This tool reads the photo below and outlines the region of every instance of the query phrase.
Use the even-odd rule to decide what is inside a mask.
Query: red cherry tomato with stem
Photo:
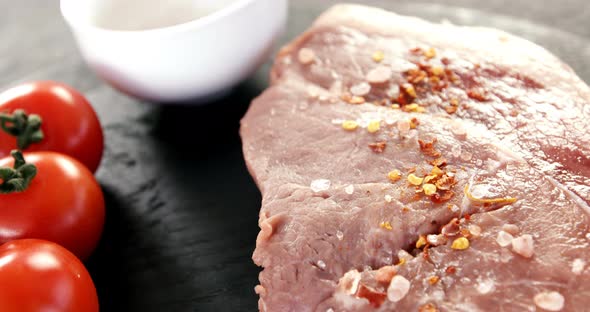
[[[105,214],[105,204],[100,186],[92,174],[83,164],[68,156],[52,152],[36,152],[26,154],[24,158],[20,152],[14,150],[13,157],[0,158],[0,244],[16,239],[33,238],[48,240],[59,244],[69,250],[81,259],[87,259],[95,248],[102,233]]]
[[[49,311],[72,312],[99,312],[99,307],[96,289],[90,276],[82,263],[74,255],[64,248],[54,243],[41,240],[28,239],[13,241],[0,246],[0,312],[36,312]]]
[[[41,81],[19,85],[0,94],[0,158],[8,156],[11,150],[20,149],[26,152],[39,151],[53,151],[68,155],[82,162],[92,172],[96,171],[101,161],[103,150],[103,133],[97,116],[90,104],[83,95],[71,87],[61,83],[50,81]]]

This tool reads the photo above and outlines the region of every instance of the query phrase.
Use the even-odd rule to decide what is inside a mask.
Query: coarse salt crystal
[[[472,236],[477,237],[481,235],[482,231],[481,227],[480,227],[477,225],[473,224],[468,226],[468,229]]]
[[[354,295],[358,291],[359,285],[361,278],[361,274],[359,271],[355,270],[351,270],[346,273],[345,274],[340,280],[339,282],[339,286],[350,295]]]
[[[502,228],[502,230],[509,233],[513,235],[517,235],[518,234],[520,230],[518,226],[514,224],[504,224]]]
[[[385,201],[389,203],[392,202],[392,196],[390,195],[385,195],[384,197]]]
[[[389,300],[393,302],[397,302],[404,298],[408,294],[410,287],[410,281],[404,277],[399,275],[395,275],[392,279],[387,290],[387,296]]]
[[[514,239],[514,237],[509,233],[505,231],[499,231],[499,232],[496,239],[497,243],[502,247],[506,247],[512,244],[512,242]]]
[[[336,312],[331,308],[330,308],[325,311],[327,312]]]
[[[350,92],[355,96],[364,96],[370,93],[371,89],[371,85],[365,82],[361,82],[361,83],[355,85],[350,88]]]
[[[354,190],[354,185],[350,184],[352,185],[349,185],[344,189],[345,193],[351,195],[353,194],[355,189]]]
[[[560,311],[564,308],[565,302],[563,295],[554,291],[549,292],[543,292],[538,294],[534,296],[534,303],[539,307],[545,310],[550,311]]]
[[[406,133],[410,130],[411,126],[409,121],[405,120],[399,120],[397,124],[397,129],[402,133]]]
[[[318,179],[311,182],[310,187],[313,192],[320,192],[325,191],[329,189],[331,185],[331,181],[326,179]]]
[[[388,67],[384,66],[378,66],[367,73],[366,79],[369,83],[374,84],[379,84],[386,83],[391,78],[392,74],[392,69]]]
[[[429,244],[433,246],[439,246],[444,244],[447,242],[447,238],[443,235],[441,234],[435,235],[437,234],[430,234],[428,235],[427,235],[426,239]]]
[[[460,156],[461,159],[465,161],[470,161],[472,158],[473,154],[469,152],[463,152]]]
[[[308,88],[308,89],[307,93],[310,98],[315,99],[319,97],[319,91],[317,89],[313,88]]]
[[[583,259],[577,258],[572,263],[572,272],[577,275],[581,274],[583,271],[585,267],[586,263]]]
[[[451,132],[458,138],[462,140],[466,139],[467,135],[467,132],[465,128],[461,124],[457,122],[458,123],[453,123],[451,126]]]
[[[512,248],[514,252],[526,258],[529,258],[533,256],[534,252],[534,243],[532,235],[526,234],[512,240]]]
[[[317,265],[320,269],[324,270],[326,267],[326,265],[324,261],[320,260],[318,262],[317,260]]]
[[[308,48],[303,48],[299,50],[298,55],[298,61],[302,64],[307,65],[312,63],[315,59],[315,55],[314,51]]]
[[[342,240],[344,236],[343,232],[339,230],[336,232],[336,238],[337,236],[338,240]]]
[[[478,282],[476,289],[480,294],[487,294],[493,291],[494,289],[495,284],[494,280],[490,279],[486,279]]]

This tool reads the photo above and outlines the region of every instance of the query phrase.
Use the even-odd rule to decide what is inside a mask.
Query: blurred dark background
[[[58,1],[18,0],[0,0],[0,90],[24,81],[43,79],[57,80],[70,84],[84,93],[93,104],[101,118],[106,136],[105,154],[98,177],[103,187],[107,204],[107,219],[105,231],[99,248],[87,264],[98,289],[102,311],[255,311],[257,298],[253,290],[257,282],[258,269],[250,259],[255,243],[260,196],[244,165],[238,133],[239,121],[253,98],[266,87],[270,61],[226,98],[205,106],[159,106],[134,100],[112,90],[87,69],[60,14]],[[503,29],[537,42],[555,53],[574,68],[585,81],[590,82],[590,3],[585,0],[552,1],[462,0],[429,2],[401,1],[367,1],[361,2],[386,8],[402,14],[417,15],[433,21],[448,20],[456,24],[490,26]],[[319,13],[337,1],[292,0],[288,30],[280,43],[286,42],[305,29]]]

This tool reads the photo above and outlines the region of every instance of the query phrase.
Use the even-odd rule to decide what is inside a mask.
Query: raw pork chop
[[[260,311],[590,311],[589,229],[590,175],[590,90],[571,69],[541,47],[498,30],[434,24],[368,7],[341,4],[327,11],[308,31],[280,51],[272,71],[272,86],[255,100],[242,122],[243,151],[249,167],[263,195],[259,234],[253,260],[263,268],[257,290]]]

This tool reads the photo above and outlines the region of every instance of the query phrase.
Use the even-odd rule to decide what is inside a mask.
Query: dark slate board
[[[250,260],[257,232],[257,220],[260,196],[244,165],[238,133],[239,121],[250,101],[266,87],[269,62],[225,99],[206,106],[159,106],[134,100],[112,90],[87,69],[80,57],[70,34],[59,14],[58,1],[18,0],[0,0],[0,88],[4,89],[23,81],[41,79],[59,80],[74,86],[86,94],[100,115],[106,135],[106,150],[98,177],[103,187],[107,204],[107,223],[100,246],[88,264],[98,289],[103,311],[255,311],[257,298],[253,291],[257,281],[258,270]],[[497,0],[478,1],[462,0],[446,0],[431,4],[422,4],[407,0],[389,1],[364,1],[405,14],[416,15],[435,21],[446,19],[457,24],[493,26],[521,35],[546,47],[570,64],[586,82],[590,81],[590,26],[590,6],[586,0],[554,1],[542,5],[536,0],[521,1]],[[335,1],[292,0],[289,27],[282,41],[286,42],[305,29],[321,11]]]

